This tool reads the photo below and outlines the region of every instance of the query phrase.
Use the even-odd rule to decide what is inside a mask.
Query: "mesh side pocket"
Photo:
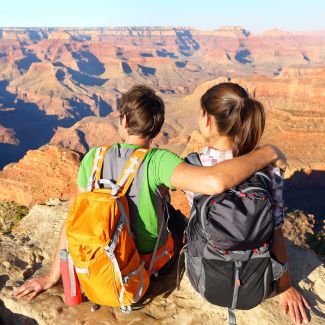
[[[195,257],[191,256],[187,250],[185,250],[185,261],[186,273],[192,285],[195,290],[196,291],[201,294],[199,286],[199,284],[202,274],[202,258],[200,257]]]
[[[271,267],[270,258],[259,258],[251,259],[245,263],[242,268],[240,277],[241,283],[238,296],[237,309],[241,309],[245,310],[253,308],[260,304],[269,293],[271,287],[272,281],[272,272]]]
[[[202,285],[204,285],[204,291],[203,295],[210,303],[221,306],[226,307],[231,307],[234,288],[234,262],[215,260],[202,258],[202,262],[203,270]]]

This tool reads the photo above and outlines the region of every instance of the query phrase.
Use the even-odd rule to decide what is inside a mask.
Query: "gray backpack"
[[[236,324],[235,309],[251,309],[258,305],[265,299],[275,293],[276,282],[286,270],[286,266],[278,262],[273,255],[271,248],[274,226],[274,219],[272,215],[272,183],[268,175],[260,171],[255,174],[241,184],[221,194],[208,196],[200,194],[195,194],[189,222],[186,231],[187,244],[184,248],[186,273],[194,289],[210,303],[228,308],[229,324]],[[187,156],[187,162],[196,165],[202,165],[197,153]]]

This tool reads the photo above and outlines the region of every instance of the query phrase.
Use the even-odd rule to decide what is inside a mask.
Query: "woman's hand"
[[[38,294],[50,288],[57,282],[51,275],[52,274],[46,274],[45,276],[32,279],[27,282],[14,292],[14,297],[18,298],[18,299],[30,294],[29,298],[27,299],[30,301],[34,299]]]
[[[301,324],[301,323],[303,319],[304,323],[308,323],[309,321],[308,317],[307,316],[305,308],[310,309],[310,307],[308,303],[304,297],[294,288],[291,286],[286,290],[279,295],[280,303],[281,310],[286,314],[290,313],[289,314],[292,320],[295,324]]]
[[[288,164],[285,156],[283,152],[277,147],[271,144],[269,144],[277,155],[277,159],[273,162],[273,164],[275,167],[279,167],[281,170],[285,171]]]
[[[274,155],[274,159],[272,163],[272,165],[279,168],[284,171],[286,170],[286,168],[288,165],[285,155],[278,147],[272,144],[266,144],[255,148],[258,149],[264,149],[268,148],[269,150],[273,151]]]

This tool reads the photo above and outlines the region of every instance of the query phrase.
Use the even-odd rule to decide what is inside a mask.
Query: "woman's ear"
[[[205,123],[205,124],[207,128],[211,128],[211,124],[212,120],[211,115],[210,116],[207,112],[205,115],[206,120]]]

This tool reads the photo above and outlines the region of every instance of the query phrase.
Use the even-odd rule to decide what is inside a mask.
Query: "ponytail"
[[[204,114],[207,113],[215,118],[216,125],[219,133],[224,136],[229,136],[234,142],[233,152],[234,156],[239,156],[250,152],[255,149],[259,142],[264,130],[265,124],[265,114],[263,105],[260,102],[249,97],[246,91],[240,86],[234,83],[221,83],[209,89],[201,98],[201,104]]]

